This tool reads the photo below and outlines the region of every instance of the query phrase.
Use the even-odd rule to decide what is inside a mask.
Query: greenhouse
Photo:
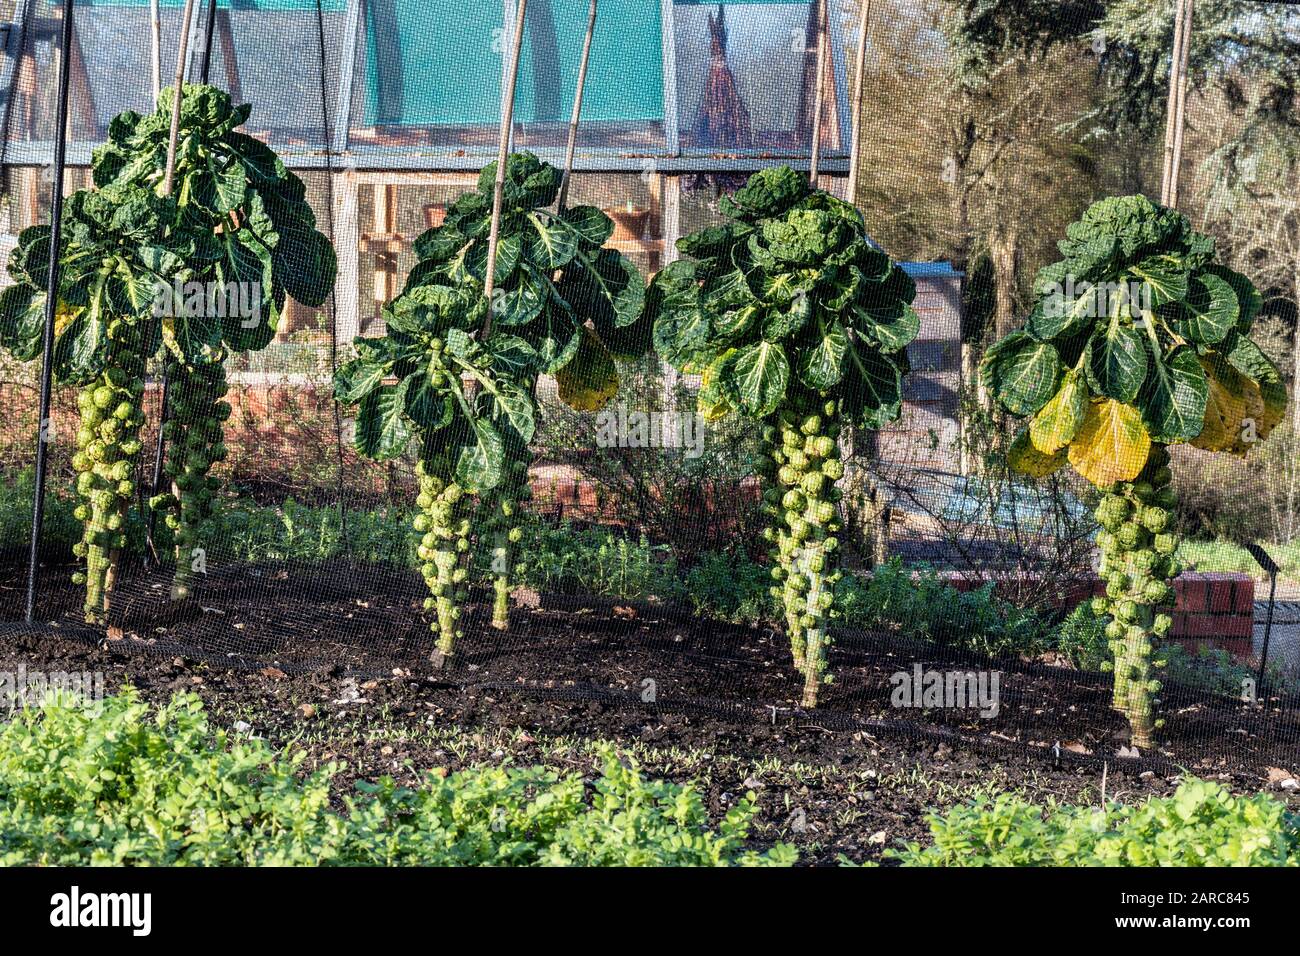
[[[1300,411],[1300,10],[1281,2],[913,0],[0,0],[0,406],[0,704],[0,862],[23,864],[814,864],[955,865],[982,826],[977,862],[1005,865],[1260,865],[1300,860]],[[161,777],[207,779],[246,752],[308,823],[238,823],[224,836],[177,817],[159,845],[134,844],[149,795],[72,801],[102,835],[63,840],[63,811],[32,805],[15,770],[40,778],[25,740],[91,739],[116,720],[151,754],[211,739]],[[644,832],[617,840],[596,823],[604,799],[644,803]],[[574,815],[543,838],[538,808],[555,799]],[[413,828],[378,852],[373,816]],[[337,757],[353,764],[346,779],[320,775]],[[1003,812],[1037,836],[1005,837]],[[89,744],[67,759],[98,768]]]

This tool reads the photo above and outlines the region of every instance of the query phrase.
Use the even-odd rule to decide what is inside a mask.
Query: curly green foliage
[[[134,480],[141,444],[138,435],[144,420],[142,401],[146,358],[156,349],[160,330],[153,313],[156,290],[167,284],[173,274],[184,274],[183,261],[193,236],[173,228],[174,204],[136,187],[118,186],[96,192],[81,190],[66,198],[62,223],[53,371],[58,381],[84,387],[79,398],[80,424],[73,463],[81,502],[76,515],[85,528],[76,552],[88,565],[75,579],[86,586],[85,612],[88,623],[105,621],[126,535],[125,525],[135,490]],[[31,361],[40,354],[47,290],[50,227],[41,225],[22,232],[8,268],[16,283],[0,293],[0,344],[21,360]]]
[[[593,206],[580,206],[554,212],[547,208],[556,200],[562,172],[527,152],[508,157],[494,278],[492,328],[510,333],[510,358],[498,371],[533,397],[539,373],[555,374],[561,400],[582,412],[598,409],[617,393],[620,377],[616,360],[638,357],[650,347],[650,321],[643,316],[644,282],[634,265],[616,250],[603,248],[613,229],[610,219]],[[482,170],[477,190],[460,196],[450,207],[444,224],[419,236],[414,247],[418,259],[403,295],[419,295],[422,288],[481,283],[485,278],[496,163]],[[508,625],[508,596],[514,575],[515,507],[530,495],[527,483],[528,439],[511,429],[503,431],[510,468],[486,503],[491,513],[484,526],[495,535],[493,625],[502,628]]]
[[[766,451],[760,472],[768,484],[765,494],[780,593],[785,605],[795,663],[805,674],[804,703],[813,705],[825,671],[826,621],[832,609],[840,521],[834,512],[843,470],[836,442],[844,426],[880,428],[901,414],[903,377],[909,369],[905,348],[919,332],[919,318],[910,305],[916,290],[910,278],[869,242],[855,208],[811,186],[789,167],[761,170],[721,206],[728,221],[680,239],[678,246],[685,257],[658,273],[647,296],[647,314],[654,320],[654,343],[660,355],[680,369],[702,372],[699,408],[711,419],[734,411],[763,422]]]
[[[1053,804],[1041,808],[1009,793],[990,799],[982,797],[945,815],[932,814],[929,821],[933,844],[924,848],[914,843],[886,854],[909,866],[1111,866],[1134,867],[1179,866],[1300,866],[1300,823],[1283,802],[1263,793],[1236,797],[1219,783],[1191,778],[1182,782],[1171,797],[1153,797],[1137,807],[1110,802],[1104,808]]]
[[[644,282],[635,266],[616,250],[602,248],[612,232],[612,221],[594,206],[577,206],[556,213],[546,208],[555,201],[561,178],[560,171],[527,152],[508,157],[494,279],[493,326],[508,329],[530,348],[534,368],[557,377],[563,389],[577,393],[573,407],[592,408],[604,403],[617,387],[618,377],[611,358],[643,355],[650,345],[650,322],[643,318]],[[414,248],[419,261],[410,274],[408,290],[425,284],[485,280],[496,163],[483,168],[477,191],[464,194],[451,204],[444,223],[417,238]],[[584,361],[579,360],[583,346],[595,352]]]
[[[22,711],[0,730],[0,865],[99,865],[598,866],[791,865],[796,851],[782,844],[760,853],[745,847],[758,810],[752,794],[743,797],[714,825],[696,788],[646,779],[634,762],[624,763],[613,749],[600,750],[601,767],[592,784],[576,773],[561,775],[545,767],[503,768],[474,766],[449,774],[430,773],[416,789],[400,787],[390,778],[357,782],[356,793],[337,795],[330,785],[343,766],[332,762],[307,773],[302,751],[278,751],[259,738],[236,735],[211,725],[197,696],[181,694],[155,709],[130,688],[94,707],[65,699]],[[50,773],[50,754],[57,754],[58,773]]]
[[[1203,448],[1244,454],[1251,443],[1265,439],[1283,416],[1288,396],[1279,371],[1248,336],[1263,299],[1247,278],[1214,262],[1214,240],[1194,231],[1186,218],[1139,195],[1105,199],[1091,206],[1059,245],[1065,259],[1041,269],[1035,283],[1038,299],[1024,325],[989,349],[981,366],[984,382],[1001,405],[1014,415],[1032,417],[1012,464],[1037,475],[1069,463],[1100,488],[1138,476],[1153,446],[1188,442]]]
[[[1166,446],[1177,443],[1241,454],[1266,437],[1284,416],[1288,396],[1279,371],[1248,336],[1263,299],[1247,278],[1216,263],[1214,240],[1195,231],[1184,216],[1140,196],[1106,198],[1090,207],[1059,244],[1064,259],[1041,270],[1035,280],[1038,299],[1024,325],[988,349],[980,370],[985,384],[1007,412],[1031,419],[1008,450],[1011,467],[1037,477],[1068,464],[1107,494],[1098,515],[1104,529],[1099,537],[1111,603],[1100,601],[1100,609],[1115,616],[1108,636],[1115,654],[1115,706],[1129,718],[1135,745],[1152,746],[1155,725],[1151,695],[1160,684],[1149,677],[1152,640],[1168,629],[1167,617],[1155,613],[1176,573],[1169,516],[1174,506]],[[1150,548],[1152,534],[1170,546],[1158,556]]]
[[[211,362],[186,367],[169,356],[168,375],[175,384],[168,393],[168,418],[163,431],[169,443],[165,471],[171,491],[151,497],[149,506],[163,513],[165,522],[174,533],[176,565],[171,598],[179,600],[192,596],[194,574],[201,568],[198,546],[205,524],[215,516],[220,480],[210,474],[211,467],[228,457],[221,424],[231,416],[231,405],[224,400],[229,391],[219,349]]]
[[[462,515],[464,494],[487,494],[507,480],[515,481],[524,464],[508,454],[508,448],[532,440],[537,415],[533,393],[521,384],[531,373],[536,354],[519,337],[497,330],[484,343],[474,338],[488,309],[481,290],[473,279],[463,278],[450,285],[433,284],[427,275],[409,286],[384,311],[388,334],[381,338],[358,338],[353,342],[357,357],[339,367],[335,376],[335,396],[346,405],[358,405],[354,445],[364,457],[380,461],[399,457],[413,442],[418,450],[422,486],[416,527],[424,537],[419,555],[438,615],[439,654],[450,655],[455,637],[471,531],[470,520]]]
[[[261,322],[252,325],[241,316],[211,317],[202,327],[208,343],[214,346],[223,341],[232,352],[262,349],[273,338],[287,294],[310,308],[321,305],[333,288],[337,267],[335,253],[327,237],[319,231],[302,182],[265,143],[237,130],[251,115],[251,105],[234,105],[228,93],[214,87],[188,84],[184,88],[173,193],[187,229],[202,237],[186,260],[196,271],[224,285],[237,282],[261,290]],[[155,111],[145,115],[126,110],[110,123],[108,142],[94,151],[92,162],[96,187],[128,183],[161,192],[164,183],[174,90],[162,90]]]
[[[197,304],[184,294],[167,303],[163,332],[172,395],[182,394],[186,423],[199,426],[184,433],[185,448],[169,452],[168,472],[173,481],[172,494],[159,501],[178,531],[174,597],[190,594],[190,541],[212,513],[210,490],[200,487],[209,465],[223,457],[222,428],[203,425],[224,392],[224,373],[220,365],[228,353],[263,349],[275,334],[288,295],[311,308],[321,305],[332,290],[338,266],[330,241],[318,229],[302,183],[263,142],[237,130],[251,115],[250,105],[235,106],[227,93],[206,85],[186,85],[184,89],[173,189],[179,225],[193,237],[183,257],[191,279],[222,291],[220,304],[212,296]],[[174,89],[163,90],[153,114],[122,113],[110,123],[108,142],[93,153],[94,183],[105,188],[129,185],[159,193],[164,185]],[[182,474],[195,485],[191,489],[175,486]]]

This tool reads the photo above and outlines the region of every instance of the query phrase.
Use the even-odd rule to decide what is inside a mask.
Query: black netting
[[[398,295],[417,260],[412,240],[439,223],[495,154],[513,3],[484,0],[457,4],[390,0],[221,0],[207,38],[208,2],[199,0],[186,70],[253,107],[245,131],[269,144],[305,183],[305,197],[338,257],[338,282],[317,308],[286,299],[270,342],[225,362],[230,391],[218,508],[193,552],[194,598],[172,601],[172,531],[159,526],[153,553],[144,540],[165,369],[149,361],[135,505],[106,627],[86,626],[74,573],[77,390],[56,384],[37,622],[22,624],[34,451],[39,428],[38,365],[0,351],[0,521],[0,626],[62,633],[152,655],[184,655],[236,667],[388,673],[395,667],[429,670],[434,641],[411,523],[419,490],[413,452],[379,464],[356,454],[353,409],[334,400],[333,377],[356,337],[385,333],[384,307]],[[1132,126],[1121,150],[1088,130],[1104,124],[1100,53],[1082,36],[1069,49],[1026,53],[1016,74],[975,91],[949,81],[966,54],[945,41],[945,17],[964,5],[899,1],[881,5],[870,29],[859,194],[869,233],[915,282],[919,324],[900,419],[877,433],[854,432],[840,509],[846,566],[861,583],[829,657],[833,678],[812,721],[833,730],[911,733],[1074,760],[1108,754],[1122,725],[1097,659],[1057,640],[1068,611],[1098,592],[1093,490],[1065,472],[1034,482],[987,464],[989,445],[1006,425],[979,393],[978,354],[1028,310],[1035,270],[1056,258],[1053,241],[1094,197],[1157,190],[1163,126]],[[573,411],[543,376],[522,546],[527,568],[508,632],[489,627],[491,541],[473,542],[463,639],[437,679],[482,692],[554,695],[761,722],[796,710],[801,687],[770,600],[756,427],[733,415],[708,422],[694,416],[700,381],[651,355],[626,364],[617,393],[602,411]],[[721,200],[757,169],[785,162],[807,169],[815,68],[810,3],[613,0],[601,4],[569,204],[598,206],[615,222],[610,243],[648,276],[676,260],[678,238],[722,220]],[[1259,764],[1300,743],[1296,622],[1284,606],[1275,616],[1262,704],[1239,699],[1260,660],[1264,597],[1247,564],[1213,572],[1185,574],[1173,612],[1173,642],[1187,659],[1203,644],[1228,652],[1211,666],[1185,660],[1160,695],[1168,750],[1181,762]],[[7,256],[24,228],[49,222],[62,5],[44,0],[4,2],[1,246]],[[90,187],[90,158],[119,112],[152,108],[149,2],[76,3],[65,192]],[[1295,426],[1282,425],[1270,448],[1226,465],[1190,448],[1174,451],[1184,519],[1200,537],[1262,540],[1296,570]],[[512,144],[562,164],[588,0],[532,0]],[[1211,158],[1239,131],[1242,104],[1206,91],[1195,103],[1181,190],[1198,222],[1258,272],[1276,356],[1294,355],[1296,279],[1261,261],[1286,251],[1244,241],[1222,217]],[[847,191],[857,0],[832,0],[820,185],[840,196]],[[1000,713],[984,720],[960,710],[897,714],[890,678],[917,668],[1001,673]],[[160,83],[171,86],[184,3],[160,4]],[[1295,32],[1297,17],[1281,4],[1256,4],[1259,15]],[[1219,489],[1241,484],[1252,505],[1224,503]],[[1294,204],[1276,215],[1298,249]],[[1190,558],[1212,566],[1208,544]],[[1019,98],[997,85],[1020,82]]]

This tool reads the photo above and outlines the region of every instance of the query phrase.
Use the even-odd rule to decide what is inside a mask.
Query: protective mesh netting
[[[512,5],[492,0],[451,3],[381,0],[222,0],[207,37],[208,3],[198,0],[186,70],[253,106],[246,130],[269,143],[306,184],[306,197],[338,255],[338,283],[320,309],[289,301],[268,346],[231,357],[221,509],[204,530],[195,600],[173,603],[166,531],[156,561],[145,561],[143,507],[135,509],[108,626],[112,638],[147,653],[184,654],[242,666],[339,667],[365,673],[426,667],[433,644],[410,524],[417,492],[413,458],[375,465],[353,451],[350,412],[334,403],[331,380],[354,336],[383,333],[382,305],[397,295],[415,259],[411,241],[440,218],[494,156]],[[864,572],[888,558],[966,589],[996,579],[999,595],[1052,621],[1094,588],[1092,497],[1078,480],[1057,476],[1034,485],[973,466],[983,452],[959,423],[979,407],[967,349],[991,339],[1001,310],[1023,311],[1029,276],[1052,255],[1049,242],[1091,197],[1147,189],[1162,130],[1132,131],[1123,161],[1104,161],[1063,120],[1087,115],[1076,83],[1097,65],[1026,55],[1030,105],[1015,101],[981,140],[994,107],[970,93],[941,94],[958,57],[942,39],[946,3],[898,0],[880,6],[872,22],[860,197],[874,238],[914,277],[922,332],[912,346],[903,418],[874,436],[857,435],[841,512],[848,567]],[[477,549],[470,605],[450,680],[736,709],[755,716],[798,700],[798,682],[775,624],[725,622],[763,616],[751,607],[703,607],[700,594],[728,593],[764,559],[753,427],[733,418],[707,423],[693,419],[697,382],[650,357],[633,364],[608,408],[623,435],[644,414],[652,437],[610,447],[599,436],[612,419],[567,409],[544,378],[523,555],[531,566],[509,632],[488,627],[486,548]],[[602,2],[570,203],[597,205],[616,219],[615,245],[648,275],[674,259],[676,238],[720,219],[717,199],[764,165],[809,162],[809,3]],[[1095,729],[1123,725],[1109,709],[1109,678],[1044,651],[1033,662],[970,636],[1015,629],[973,618],[984,605],[936,588],[949,613],[923,633],[886,613],[837,635],[822,721],[912,724],[890,708],[891,675],[916,666],[997,670],[1003,675],[1000,715],[986,722],[962,712],[926,711],[926,725],[1037,746],[1075,739],[1078,713]],[[6,257],[23,228],[48,221],[62,6],[42,0],[0,2],[4,30],[1,243]],[[153,109],[150,4],[145,0],[77,2],[71,65],[68,190],[90,186],[90,155],[121,111]],[[560,164],[587,0],[533,0],[529,8],[513,144]],[[0,559],[0,623],[21,622],[38,409],[38,364],[0,356],[0,471],[7,489]],[[82,623],[80,589],[71,584],[76,390],[56,385],[38,626],[99,638]],[[1228,693],[1171,682],[1162,697],[1175,740],[1211,758],[1218,747],[1293,748],[1300,737],[1294,694],[1284,692],[1250,719],[1247,744],[1226,742],[1244,710]],[[856,1],[834,0],[822,187],[844,193]],[[1252,583],[1242,578],[1202,590],[1202,606],[1180,608],[1192,629],[1253,663]],[[152,476],[161,383],[151,362],[137,484],[143,502]],[[1194,122],[1191,148],[1205,158],[1232,124],[1228,102],[1206,100]],[[969,189],[951,173],[962,144],[1013,158]],[[164,0],[160,8],[161,85],[171,85],[184,3]],[[1184,195],[1204,196],[1212,175],[1187,162]],[[1270,307],[1283,323],[1295,316],[1279,285]],[[965,143],[962,121],[973,116],[980,131]]]

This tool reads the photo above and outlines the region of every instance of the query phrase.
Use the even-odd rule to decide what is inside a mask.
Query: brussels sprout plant
[[[1009,448],[1010,465],[1025,474],[1042,476],[1068,464],[1103,492],[1096,514],[1105,596],[1094,600],[1097,613],[1111,616],[1106,630],[1114,657],[1114,706],[1129,719],[1134,746],[1151,747],[1156,727],[1153,696],[1161,687],[1151,674],[1152,642],[1171,630],[1172,580],[1179,574],[1168,446],[1179,443],[1243,455],[1254,442],[1264,440],[1283,417],[1288,397],[1279,371],[1248,336],[1262,298],[1247,278],[1215,262],[1214,240],[1193,230],[1186,217],[1140,196],[1106,198],[1090,207],[1059,244],[1064,259],[1039,271],[1035,285],[1037,300],[1023,328],[990,347],[982,364],[983,381],[1004,409],[1029,421]]]
[[[150,500],[176,534],[176,570],[173,598],[190,596],[191,550],[196,546],[203,522],[212,515],[218,482],[207,472],[226,455],[222,422],[230,416],[224,363],[229,354],[262,349],[273,339],[288,295],[310,307],[320,306],[333,288],[337,260],[328,239],[319,232],[302,183],[266,144],[238,130],[251,114],[250,105],[235,106],[227,93],[205,84],[184,86],[173,187],[179,221],[195,238],[184,260],[195,286],[179,294],[169,315],[186,321],[163,321],[164,364],[170,387],[165,436],[171,444],[165,467],[171,490]],[[108,142],[93,153],[93,178],[100,188],[127,184],[163,192],[174,91],[164,89],[153,114],[122,113],[110,123]],[[216,297],[196,290],[218,289]]]
[[[612,221],[591,205],[551,212],[562,178],[560,170],[526,152],[507,158],[490,327],[509,331],[509,360],[498,365],[498,373],[516,389],[534,397],[539,374],[555,375],[561,400],[578,410],[593,410],[605,404],[618,390],[619,374],[615,359],[642,355],[650,346],[650,322],[643,317],[644,281],[633,264],[615,250],[601,248],[612,233]],[[411,272],[405,295],[414,295],[424,288],[484,283],[496,167],[495,161],[482,170],[477,190],[461,195],[450,207],[444,223],[419,236],[414,247],[419,261]],[[512,577],[517,571],[514,551],[522,533],[517,524],[517,509],[531,494],[527,481],[528,439],[507,423],[501,432],[511,466],[483,499],[489,514],[479,526],[493,535],[494,627],[506,628]]]
[[[901,413],[903,376],[910,370],[904,349],[919,332],[912,280],[867,240],[861,217],[853,207],[809,185],[804,177],[783,166],[758,172],[722,206],[729,221],[683,238],[677,246],[685,256],[656,275],[647,298],[657,352],[681,370],[702,373],[699,407],[708,419],[736,411],[762,422],[765,448],[759,471],[767,485],[763,500],[771,522],[764,533],[774,546],[773,593],[782,600],[795,666],[804,674],[803,704],[814,707],[826,670],[829,619],[834,618],[840,520],[835,506],[843,493],[835,485],[845,472],[837,441],[846,425],[878,430]]]
[[[413,526],[421,536],[418,552],[422,572],[431,592],[425,608],[436,612],[437,652],[442,660],[452,654],[464,599],[473,526],[469,495],[486,495],[507,479],[507,472],[527,467],[507,457],[507,433],[526,444],[533,436],[535,420],[533,396],[518,384],[518,364],[531,354],[522,341],[506,333],[494,333],[484,344],[473,338],[488,310],[480,287],[470,279],[451,285],[436,285],[426,273],[383,310],[388,334],[381,338],[358,338],[353,342],[357,357],[339,367],[335,377],[335,395],[343,404],[356,405],[355,446],[364,457],[379,461],[396,458],[413,443],[418,450],[419,510]]]
[[[141,448],[145,362],[157,346],[159,329],[153,313],[156,291],[181,273],[195,237],[169,228],[176,215],[173,203],[130,185],[74,193],[66,199],[63,216],[60,289],[46,289],[51,228],[37,225],[22,232],[8,268],[16,283],[0,294],[0,343],[22,361],[32,361],[40,355],[46,296],[58,295],[53,371],[57,381],[82,387],[78,399],[80,423],[73,463],[80,502],[75,513],[84,526],[84,537],[73,550],[87,565],[75,578],[86,586],[85,615],[89,623],[104,622],[126,540],[126,524],[135,489],[136,466]]]

